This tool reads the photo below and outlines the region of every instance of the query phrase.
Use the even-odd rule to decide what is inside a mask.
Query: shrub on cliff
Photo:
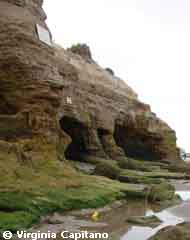
[[[70,51],[81,56],[82,57],[87,60],[92,60],[92,56],[89,46],[86,44],[81,44],[79,43],[75,45],[70,46],[72,47],[68,49]]]
[[[105,70],[113,76],[115,75],[114,71],[110,68],[105,68]]]

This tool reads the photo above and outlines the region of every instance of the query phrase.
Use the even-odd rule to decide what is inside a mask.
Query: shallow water
[[[180,205],[171,207],[160,211],[157,206],[153,205],[149,205],[146,201],[143,202],[142,200],[138,201],[127,202],[127,204],[121,206],[110,210],[111,211],[101,212],[98,221],[92,221],[91,214],[81,215],[71,213],[67,215],[59,215],[58,218],[62,222],[59,224],[49,224],[45,223],[40,226],[40,230],[44,231],[49,230],[59,232],[65,230],[75,231],[82,230],[101,232],[106,232],[110,234],[110,239],[119,240],[147,240],[154,235],[160,230],[168,226],[176,225],[183,222],[190,222],[190,183],[176,183],[176,194],[180,195],[183,201]],[[144,227],[132,225],[126,222],[127,218],[132,217],[152,216],[153,215],[157,216],[161,222],[159,226],[152,228],[148,226],[144,226]],[[187,191],[185,191],[185,186],[187,187]]]
[[[154,215],[158,217],[162,222],[159,226],[154,228],[148,227],[132,226],[130,230],[125,234],[121,237],[121,240],[146,240],[153,236],[160,230],[168,226],[174,226],[180,223],[184,222],[184,219],[180,217],[178,217],[173,214],[168,210],[163,210],[162,212],[156,213],[152,211],[152,215]],[[147,215],[150,216],[150,215],[151,214]]]
[[[144,216],[151,213],[151,209],[157,207],[152,205],[152,206],[148,205],[146,201],[133,201],[119,207],[112,209],[109,211],[101,213],[100,214],[98,221],[93,221],[90,213],[83,216],[79,216],[77,212],[76,216],[74,213],[69,213],[65,215],[61,215],[57,214],[55,218],[60,223],[50,223],[44,222],[32,230],[33,232],[36,231],[46,232],[49,231],[58,233],[64,230],[71,231],[71,232],[80,230],[85,231],[94,232],[92,231],[99,232],[106,232],[110,234],[111,239],[118,240],[128,232],[132,226],[127,223],[126,219],[132,216]],[[53,215],[52,217],[51,219],[53,219]]]
[[[176,191],[176,194],[180,196],[180,197],[183,201],[187,201],[190,200],[190,191]]]
[[[105,223],[107,223],[107,226],[101,229],[93,228],[94,230],[99,231],[107,231],[110,235],[115,237],[112,239],[131,240],[147,240],[151,237],[155,235],[158,231],[166,227],[170,226],[174,226],[181,223],[186,222],[190,222],[190,191],[177,191],[176,193],[182,197],[183,202],[179,205],[165,209],[159,212],[155,205],[149,205],[145,202],[138,202],[128,203],[127,205],[120,208],[116,210],[111,211],[103,216],[100,220]],[[126,221],[127,218],[133,216],[151,216],[154,215],[161,221],[160,225],[154,228],[147,226],[137,226],[128,224]]]
[[[183,201],[180,205],[172,207],[171,207],[160,212],[155,212],[149,209],[145,215],[146,216],[151,216],[153,215],[157,217],[162,222],[158,227],[152,228],[150,227],[132,226],[127,233],[123,235],[120,239],[123,240],[146,240],[153,236],[160,230],[166,227],[170,226],[174,226],[181,223],[186,222],[190,222],[190,191],[176,191],[176,193],[180,196]]]

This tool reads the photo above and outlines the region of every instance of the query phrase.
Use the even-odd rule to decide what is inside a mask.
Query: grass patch
[[[5,212],[0,212],[0,220],[1,218],[0,225],[0,232],[6,231],[10,231],[13,233],[20,229],[25,229],[29,228],[32,224],[36,223],[39,219],[39,217],[31,213],[26,212],[22,211],[17,211],[19,212],[13,212],[9,213]]]

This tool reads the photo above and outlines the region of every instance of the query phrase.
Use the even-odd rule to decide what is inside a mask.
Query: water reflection
[[[168,208],[162,211],[156,210],[154,205],[150,205],[146,202],[143,204],[140,202],[129,203],[125,206],[113,211],[111,211],[104,215],[101,220],[109,224],[103,230],[110,233],[112,235],[116,235],[117,239],[126,240],[146,240],[153,236],[160,230],[166,227],[170,226],[174,226],[183,222],[190,221],[190,201],[186,200],[190,200],[190,192],[188,191],[175,192],[180,195],[182,199],[186,201],[183,201],[180,205]],[[133,216],[145,216],[149,217],[152,216],[156,216],[161,222],[161,224],[155,228],[146,226],[130,226],[126,221],[127,218]]]
[[[180,196],[180,197],[183,201],[187,201],[190,200],[190,192],[188,191],[176,191],[176,194]]]
[[[128,201],[127,204],[121,206],[104,213],[100,214],[100,218],[98,222],[92,222],[91,215],[77,216],[71,216],[68,212],[68,215],[62,215],[57,219],[61,220],[59,224],[54,224],[50,225],[46,223],[40,225],[40,229],[38,228],[41,232],[46,232],[46,230],[50,230],[53,232],[59,232],[65,229],[73,230],[77,229],[90,231],[105,232],[109,233],[110,237],[114,236],[115,237],[110,239],[133,240],[146,240],[153,236],[160,230],[168,226],[176,225],[183,222],[190,222],[190,191],[178,191],[177,194],[179,194],[184,201],[180,205],[168,208],[162,211],[154,205],[149,205],[147,201]],[[126,220],[130,217],[145,216],[149,217],[154,215],[157,216],[161,222],[159,226],[152,228],[147,226],[143,227],[137,226],[131,226]]]
[[[130,202],[125,206],[109,212],[102,216],[101,221],[109,224],[105,228],[101,229],[108,233],[112,236],[116,236],[118,237],[113,239],[130,240],[146,240],[153,236],[160,230],[166,227],[170,226],[174,226],[183,222],[190,221],[190,191],[177,191],[176,193],[181,196],[183,201],[180,205],[168,208],[162,211],[154,208],[157,206],[147,204],[147,202],[141,203],[143,202]],[[126,221],[127,218],[134,216],[145,216],[149,217],[151,216],[155,216],[161,221],[160,225],[154,228],[146,226],[133,226],[129,225]]]
[[[154,215],[158,217],[162,222],[159,226],[155,228],[147,227],[133,226],[126,234],[121,237],[121,240],[135,240],[139,239],[142,240],[146,240],[153,236],[160,230],[168,226],[174,226],[180,223],[184,222],[184,219],[179,217],[177,217],[171,213],[169,211],[165,210],[159,213],[154,213],[153,211],[149,210],[148,211],[145,216],[149,216]]]
[[[127,234],[121,237],[121,240],[145,240],[154,235],[154,230],[152,228],[148,227],[143,227],[133,226],[128,232]]]
[[[175,193],[179,195],[180,195],[183,201],[187,201],[179,205],[174,207],[172,207],[157,213],[149,209],[146,211],[145,216],[155,216],[162,222],[159,226],[154,228],[148,227],[132,226],[127,233],[122,236],[120,240],[135,240],[139,239],[142,240],[146,240],[153,236],[160,230],[166,227],[170,226],[174,226],[181,223],[186,222],[190,222],[190,200],[190,192],[188,191],[179,191]]]

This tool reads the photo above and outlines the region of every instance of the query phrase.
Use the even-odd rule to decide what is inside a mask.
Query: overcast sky
[[[189,107],[190,99],[190,0],[60,0],[45,0],[44,8],[48,16],[47,22],[53,35],[54,40],[64,47],[68,47],[75,43],[87,43],[91,48],[95,60],[103,67],[111,67],[119,77],[123,78],[139,95],[140,100],[150,104],[154,112],[176,130],[178,139],[178,145],[190,152],[190,139],[189,135],[190,123],[190,111]]]

